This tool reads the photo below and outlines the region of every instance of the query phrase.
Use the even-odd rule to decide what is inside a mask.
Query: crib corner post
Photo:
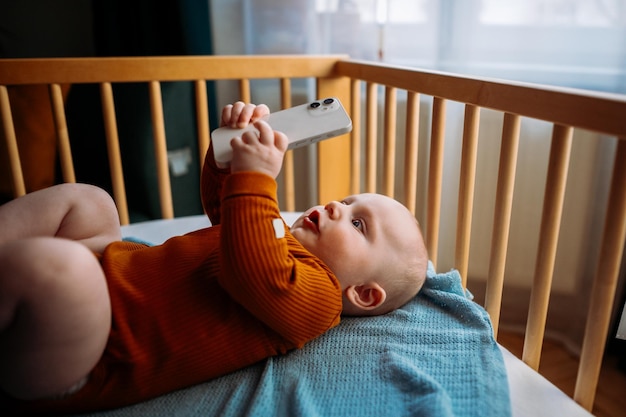
[[[317,199],[319,203],[325,203],[329,201],[342,198],[350,194],[350,174],[351,170],[350,145],[350,133],[345,135],[318,143],[317,174]],[[317,79],[317,98],[333,96],[341,100],[347,112],[351,115],[351,88],[350,77],[327,77]]]

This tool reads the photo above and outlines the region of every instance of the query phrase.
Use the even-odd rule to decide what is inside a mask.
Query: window
[[[483,76],[626,93],[626,0],[318,0],[314,2],[305,0],[213,0],[211,6],[217,53],[348,53],[352,58],[378,60],[394,64]]]

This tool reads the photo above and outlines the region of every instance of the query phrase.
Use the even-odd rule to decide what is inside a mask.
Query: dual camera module
[[[333,103],[335,99],[331,98],[325,98],[321,103],[318,101],[312,102],[310,105],[310,107],[314,109],[319,107],[323,104],[322,103],[325,105],[329,105]]]

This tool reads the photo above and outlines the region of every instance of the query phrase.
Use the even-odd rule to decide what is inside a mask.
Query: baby
[[[221,125],[241,127],[254,122],[259,134],[249,132],[232,140],[233,156],[229,169],[218,169],[209,149],[202,174],[202,202],[213,226],[171,239],[156,247],[122,241],[114,203],[104,191],[85,184],[64,184],[35,192],[0,206],[0,389],[6,394],[3,402],[16,411],[82,412],[124,406],[211,379],[299,347],[338,324],[341,314],[360,316],[384,314],[401,306],[417,294],[425,279],[427,255],[418,223],[403,205],[379,194],[359,194],[308,209],[289,229],[281,220],[276,195],[276,178],[281,168],[288,138],[259,119],[270,112],[267,107],[238,102],[223,109]]]

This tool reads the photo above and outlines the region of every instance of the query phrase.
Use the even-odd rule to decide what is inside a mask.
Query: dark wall
[[[94,54],[92,16],[92,2],[87,0],[4,0],[0,6],[0,57],[9,58],[38,57],[56,57],[89,56]]]
[[[210,55],[212,50],[208,0],[151,1],[145,0],[15,0],[4,2],[0,7],[0,57],[146,56],[157,55]],[[147,86],[134,84],[114,84],[114,97],[119,116],[118,125],[132,221],[160,217],[160,212],[154,168],[155,164]],[[169,151],[188,152],[191,156],[186,172],[171,172],[174,191],[174,209],[177,216],[202,213],[199,192],[199,163],[193,85],[186,83],[163,83],[162,91],[166,130]],[[66,102],[68,128],[75,159],[77,181],[97,184],[111,192],[98,85],[71,85]],[[211,125],[216,119],[213,84],[208,84]],[[34,142],[31,134],[27,132],[17,138],[24,148]],[[131,117],[126,116],[125,111],[130,111]]]

